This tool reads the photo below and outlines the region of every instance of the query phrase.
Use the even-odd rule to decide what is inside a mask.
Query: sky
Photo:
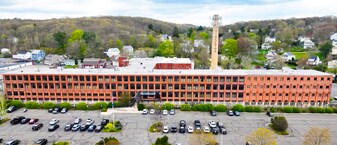
[[[336,0],[0,0],[0,18],[42,19],[61,18],[69,17],[72,18],[79,17],[102,16],[122,16],[145,17],[156,19],[168,22],[183,24],[190,24],[206,26],[211,26],[211,18],[214,14],[218,14],[222,18],[221,23],[222,25],[231,24],[237,22],[257,20],[283,19],[290,18],[298,18],[318,16],[337,16]]]

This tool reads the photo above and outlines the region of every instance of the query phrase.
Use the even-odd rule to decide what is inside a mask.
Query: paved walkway
[[[139,113],[140,115],[141,111],[137,111],[139,110],[135,107],[123,107],[121,108],[110,108],[106,111],[108,112],[101,112],[101,115],[108,116],[112,114],[113,113]]]

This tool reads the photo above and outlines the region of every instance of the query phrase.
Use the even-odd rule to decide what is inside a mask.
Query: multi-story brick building
[[[84,101],[106,101],[117,100],[122,93],[129,93],[133,96],[140,92],[143,101],[171,101],[176,103],[195,102],[230,103],[238,103],[255,105],[259,104],[263,105],[303,105],[307,104],[318,105],[329,103],[332,81],[332,75],[314,70],[291,70],[287,69],[281,70],[160,70],[146,69],[142,67],[126,67],[115,69],[65,69],[31,68],[37,66],[32,66],[8,72],[3,74],[5,94],[8,99],[42,101],[67,101],[71,102]]]

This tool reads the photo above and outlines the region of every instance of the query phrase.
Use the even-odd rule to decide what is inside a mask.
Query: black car
[[[67,124],[64,128],[64,131],[70,131],[74,125],[72,122],[71,124]]]
[[[48,141],[47,139],[40,139],[36,141],[35,144],[36,145],[45,145],[49,142]]]
[[[36,124],[32,126],[32,130],[35,131],[36,131],[43,127],[43,124],[41,123],[37,124]]]
[[[200,120],[196,120],[194,121],[195,129],[196,129],[200,130],[201,128],[201,124]]]
[[[179,133],[185,133],[186,129],[185,130],[185,126],[180,126],[179,131]]]
[[[32,119],[30,118],[26,118],[22,119],[20,123],[23,124],[29,123],[28,122]]]
[[[268,111],[266,114],[266,115],[270,117],[274,117],[274,114],[273,113]]]
[[[238,111],[234,111],[234,115],[236,116],[240,116],[240,112]]]
[[[109,119],[104,119],[101,121],[101,125],[104,126],[109,123]]]
[[[219,129],[215,127],[216,128],[211,128],[211,132],[215,135],[217,135],[219,133]]]
[[[217,115],[215,110],[211,110],[213,111],[210,111],[210,115],[212,116],[216,116]]]
[[[219,127],[219,132],[222,134],[227,134],[227,131],[225,127]]]
[[[180,120],[180,124],[179,122],[180,126],[184,126],[185,128],[186,124],[186,121],[184,120]]]
[[[16,145],[20,144],[21,141],[19,140],[12,140],[7,142],[3,145]]]
[[[171,128],[171,132],[177,132],[177,126],[176,125],[172,125]]]
[[[14,118],[9,122],[13,125],[15,125],[21,123],[22,120],[26,118],[23,116],[19,116],[15,118]]]
[[[61,111],[60,108],[53,108],[55,109],[51,112],[54,114],[56,114]]]
[[[53,108],[49,108],[51,109],[48,109],[48,113],[52,113],[53,112]]]
[[[49,126],[48,131],[54,131],[59,128],[59,125],[58,124],[54,124],[56,125]]]
[[[83,124],[82,126],[81,124],[80,131],[86,131],[89,127],[90,125]]]
[[[15,106],[10,106],[6,111],[7,113],[11,113],[17,110],[18,108]]]
[[[2,137],[1,139],[0,137],[0,143],[4,142],[3,141]]]
[[[63,109],[59,112],[63,113],[63,114],[68,112],[68,109],[66,108],[61,108]]]
[[[98,125],[95,130],[95,132],[97,132],[98,133],[99,131],[100,133],[103,128],[101,125]]]
[[[90,125],[88,129],[88,132],[92,132],[96,129],[96,125]]]

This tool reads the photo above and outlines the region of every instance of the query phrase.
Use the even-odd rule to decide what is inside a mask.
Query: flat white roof
[[[288,69],[280,70],[227,70],[160,70],[136,69],[125,68],[107,69],[61,69],[59,68],[55,69],[51,69],[46,66],[29,66],[11,71],[5,72],[2,74],[71,74],[84,75],[88,74],[91,75],[96,74],[127,75],[182,75],[225,75],[234,75],[241,76],[248,75],[259,75],[276,76],[283,75],[287,76],[291,75],[296,76],[333,76],[330,74],[314,70],[292,70]]]

